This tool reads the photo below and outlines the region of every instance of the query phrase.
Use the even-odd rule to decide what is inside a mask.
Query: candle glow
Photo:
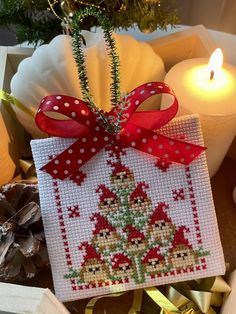
[[[230,94],[235,87],[235,79],[227,70],[223,69],[220,70],[220,73],[217,73],[211,81],[210,78],[210,74],[209,69],[207,65],[198,65],[185,73],[184,80],[189,89],[190,89],[199,97],[209,98],[225,97],[226,94]],[[222,90],[224,91],[222,94]]]
[[[184,85],[198,98],[200,102],[204,102],[208,99],[215,99],[219,100],[221,98],[227,99],[227,95],[231,95],[236,86],[235,85],[235,79],[233,75],[228,71],[224,68],[222,68],[223,62],[223,54],[221,49],[217,48],[212,54],[210,58],[209,63],[196,65],[184,72],[184,78],[183,76]]]

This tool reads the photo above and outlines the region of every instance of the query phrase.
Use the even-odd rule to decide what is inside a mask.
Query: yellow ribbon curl
[[[36,174],[35,166],[33,160],[31,160],[19,159],[19,164],[21,169],[21,173],[14,177],[10,182],[11,183],[18,183],[22,182],[34,184],[38,182],[38,180]]]
[[[162,293],[159,289],[155,287],[140,289],[134,291],[133,305],[128,314],[137,314],[141,313],[142,300],[144,291],[161,309],[159,314],[216,314],[212,306],[220,307],[222,304],[223,293],[227,293],[231,290],[229,286],[222,277],[217,276],[205,279],[169,285],[166,285],[166,292]],[[96,302],[102,298],[109,297],[116,297],[125,293],[114,294],[97,297],[90,300],[86,307],[85,314],[92,314],[95,306]]]
[[[21,174],[20,174],[14,178],[13,178],[11,182],[18,182],[24,180],[30,181],[32,183],[36,183],[37,181],[36,173],[34,164],[33,160],[27,160],[21,159],[20,158],[19,163],[21,170]],[[28,109],[18,100],[13,96],[6,92],[2,90],[0,90],[0,101],[1,99],[4,106],[4,107],[8,112],[15,120],[16,116],[13,110],[11,106],[11,104],[13,105],[25,113],[32,117],[34,117],[33,113]]]
[[[0,90],[0,100],[2,100],[5,107],[11,115],[15,116],[15,114],[11,107],[12,106],[6,106],[6,103],[8,103],[13,105],[22,111],[31,116],[34,117],[33,113],[28,109],[18,100],[13,96],[6,92],[2,90]]]

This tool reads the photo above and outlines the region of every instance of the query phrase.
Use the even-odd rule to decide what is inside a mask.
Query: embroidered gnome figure
[[[125,225],[127,226],[123,229],[124,231],[129,233],[128,236],[128,240],[127,249],[130,253],[137,254],[145,251],[145,250],[147,246],[147,241],[145,238],[144,234],[138,230],[138,229],[131,225]]]
[[[193,250],[192,246],[189,242],[188,239],[186,239],[184,235],[184,231],[189,233],[189,229],[184,226],[181,226],[176,232],[173,239],[172,246],[170,250],[171,256],[170,254],[169,260],[170,264],[177,270],[179,270],[194,266],[197,262],[198,260],[197,253]]]
[[[99,214],[101,213],[94,213],[92,217],[91,216],[91,221],[97,220],[96,221],[95,228],[93,232],[94,236],[92,240],[92,244],[97,247],[98,247],[100,251],[109,250],[113,250],[115,249],[117,244],[121,239],[115,228],[107,221],[108,220]]]
[[[126,166],[121,164],[122,163],[114,163],[110,161],[108,161],[108,165],[109,163],[113,168],[113,170],[110,179],[111,179],[111,183],[115,188],[120,189],[127,189],[131,187],[134,183],[134,175],[132,171],[127,167]]]
[[[146,272],[151,275],[155,275],[161,272],[165,266],[165,258],[160,253],[160,247],[154,247],[149,250],[142,260],[142,263],[144,267]]]
[[[103,184],[102,184],[97,188],[96,192],[101,194],[100,195],[99,198],[100,198],[100,202],[99,202],[98,206],[102,211],[106,213],[115,212],[119,209],[121,205],[119,200],[116,194],[113,192]]]
[[[101,283],[105,282],[108,278],[109,274],[109,270],[107,266],[101,258],[101,255],[98,253],[96,251],[88,242],[83,242],[79,247],[80,251],[81,250],[85,249],[86,254],[84,257],[84,261],[81,265],[80,277],[83,282],[91,284],[100,283]]]
[[[133,272],[132,266],[132,262],[125,254],[121,253],[118,253],[114,255],[112,259],[112,268],[114,276],[119,278],[121,279],[125,279],[130,278]]]
[[[147,212],[148,208],[151,206],[151,202],[150,198],[148,198],[146,191],[142,190],[145,188],[148,188],[149,186],[143,182],[140,182],[131,194],[130,197],[130,208],[136,211],[145,212]]]
[[[151,216],[150,216],[148,224],[149,224],[148,229],[149,234],[150,232],[151,238],[155,241],[156,241],[161,244],[164,244],[165,241],[169,241],[173,235],[175,231],[175,226],[164,210],[168,208],[168,207],[169,206],[164,203],[160,203],[156,208]]]

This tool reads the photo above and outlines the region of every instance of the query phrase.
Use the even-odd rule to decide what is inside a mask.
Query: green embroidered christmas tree
[[[146,182],[136,182],[134,173],[129,167],[122,163],[121,156],[125,154],[125,150],[117,146],[111,146],[107,150],[111,149],[110,156],[113,159],[106,162],[111,167],[110,186],[102,184],[97,187],[96,192],[99,196],[98,209],[90,218],[94,225],[90,242],[84,242],[78,247],[85,252],[82,263],[79,270],[70,269],[65,278],[78,278],[78,284],[102,284],[108,281],[117,282],[128,282],[133,279],[136,284],[143,283],[149,278],[153,278],[172,271],[180,271],[188,268],[192,268],[199,263],[199,257],[208,254],[201,249],[195,251],[184,234],[190,230],[185,226],[176,227],[167,213],[169,205],[161,201],[154,207],[150,198],[147,193],[149,186]]]

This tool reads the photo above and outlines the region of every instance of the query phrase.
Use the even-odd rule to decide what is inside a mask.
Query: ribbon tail
[[[209,291],[208,290],[212,292],[229,293],[231,290],[230,286],[227,283],[222,277],[218,276],[216,277],[212,277],[204,279],[201,279],[199,283],[204,290],[207,291]]]
[[[105,295],[92,298],[87,304],[85,310],[85,314],[93,314],[94,312],[94,307],[99,300],[105,298],[112,298],[121,296],[127,292],[122,292],[120,293],[114,293],[109,295]]]
[[[180,313],[179,309],[168,300],[156,287],[152,287],[150,288],[146,288],[144,289],[145,291],[148,295],[158,306],[162,308],[164,314],[165,313]]]
[[[142,304],[143,293],[143,289],[136,289],[134,292],[133,303],[132,308],[129,310],[128,314],[136,314],[140,313]]]
[[[165,148],[163,150],[165,151],[163,155],[163,156],[160,157],[169,160],[167,161],[183,164],[187,166],[193,161],[198,158],[199,155],[203,153],[206,149],[206,147],[179,140],[162,135],[159,134],[158,137],[160,141],[161,145]]]
[[[211,302],[212,293],[210,292],[205,291],[201,291],[189,290],[188,293],[188,295],[195,303],[203,313],[207,313],[208,312],[210,308]]]
[[[122,142],[127,146],[129,146],[139,150],[143,152],[168,161],[188,165],[200,155],[206,148],[198,145],[175,139],[155,132],[149,129],[143,128],[138,125],[129,123],[123,130],[121,137]],[[130,136],[126,135],[130,133]]]
[[[82,184],[87,176],[86,173],[83,172],[79,170],[79,171],[73,173],[70,177],[70,179],[74,182],[79,186]]]
[[[105,141],[103,136],[96,134],[96,142],[93,142],[94,146],[95,147],[91,147],[91,142],[92,141],[88,140],[91,136],[94,141],[93,132],[92,136],[87,132],[87,137],[83,137],[79,139],[61,153],[51,160],[45,165],[39,170],[41,170],[51,175],[54,179],[58,179],[63,180],[67,178],[71,179],[73,181],[78,185],[82,183],[86,177],[86,174],[81,171],[80,168],[82,166],[102,149],[106,145],[106,141]]]

